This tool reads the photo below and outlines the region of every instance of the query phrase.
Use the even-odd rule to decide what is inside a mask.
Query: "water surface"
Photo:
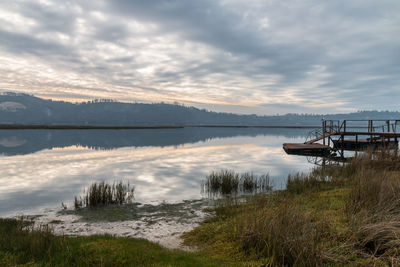
[[[283,188],[288,174],[309,171],[313,166],[306,157],[287,155],[282,148],[282,142],[304,142],[308,129],[209,128],[184,128],[180,129],[95,130],[0,130],[0,216],[30,215],[39,223],[51,223],[56,233],[71,235],[110,234],[122,236],[145,238],[171,248],[180,247],[180,234],[193,228],[210,213],[202,211],[211,203],[201,191],[201,183],[210,172],[226,169],[242,172],[252,172],[257,175],[269,173],[275,189]],[[135,186],[135,203],[123,206],[115,206],[93,210],[74,211],[72,202],[75,196],[79,196],[93,181],[109,181],[122,180]],[[63,210],[60,203],[65,203],[69,209]]]
[[[266,129],[244,128],[186,128],[180,129],[124,130],[5,130],[0,132],[0,216],[41,212],[48,208],[60,207],[62,202],[71,205],[74,195],[80,195],[91,182],[104,180],[108,181],[121,180],[128,181],[135,186],[135,201],[143,203],[162,202],[176,202],[203,198],[200,187],[202,181],[208,173],[215,170],[230,169],[240,172],[253,172],[257,174],[269,173],[276,189],[283,187],[288,174],[300,171],[308,171],[312,166],[305,157],[286,155],[282,148],[283,142],[303,142],[308,129]]]

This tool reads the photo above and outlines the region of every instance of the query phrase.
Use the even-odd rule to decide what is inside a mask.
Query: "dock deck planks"
[[[283,144],[283,148],[287,154],[297,154],[312,155],[319,154],[323,155],[327,155],[331,153],[331,147],[326,145],[324,145],[317,143],[308,144],[308,143],[303,144],[301,143],[285,143]]]

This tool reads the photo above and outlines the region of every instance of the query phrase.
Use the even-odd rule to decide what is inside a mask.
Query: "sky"
[[[360,110],[399,110],[400,90],[400,0],[338,0],[332,1],[310,0],[150,0],[88,0],[84,1],[26,0],[2,0],[0,4],[0,91],[22,92],[49,99],[77,101],[105,98],[131,102],[175,102],[215,111],[252,114],[317,113],[350,112]]]

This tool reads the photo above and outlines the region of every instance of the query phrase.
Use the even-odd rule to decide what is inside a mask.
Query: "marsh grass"
[[[129,183],[125,184],[121,181],[117,182],[113,182],[113,184],[105,183],[107,182],[103,181],[98,183],[96,182],[92,183],[90,187],[84,192],[84,196],[76,197],[75,195],[74,204],[75,209],[79,209],[83,207],[96,208],[94,207],[105,206],[115,204],[122,204],[129,203],[133,200],[134,196],[134,187],[130,187]]]
[[[221,199],[215,209],[215,216],[199,227],[184,236],[185,243],[198,246],[209,253],[227,255],[234,258],[257,262],[256,266],[320,266],[323,260],[322,254],[323,248],[321,241],[330,230],[316,219],[314,214],[295,201],[297,200],[287,194],[284,199],[282,193],[272,193],[268,194],[258,194],[247,196],[245,201],[242,197],[232,197]]]
[[[237,193],[246,191],[259,192],[269,186],[269,177],[261,178],[250,173],[240,174],[231,171],[212,172],[204,183],[204,189],[225,196],[216,202],[215,216],[209,219],[199,227],[184,235],[186,244],[194,244],[203,250],[204,255],[223,256],[238,265],[255,266],[400,266],[400,159],[396,153],[379,151],[374,154],[361,153],[348,164],[315,169],[308,174],[296,174],[288,177],[287,189],[266,194],[255,194],[241,195]],[[0,220],[0,266],[2,254],[13,259],[7,262],[13,265],[31,263],[39,260],[49,265],[57,262],[66,265],[110,265],[125,257],[139,265],[152,260],[155,252],[169,259],[175,257],[173,252],[161,252],[148,243],[135,247],[133,239],[113,239],[109,237],[94,237],[70,239],[63,237],[52,237],[50,228],[44,226],[35,230],[28,221],[17,223],[13,221]],[[217,264],[209,256],[202,256],[199,261],[187,258],[185,262],[187,266],[204,263],[216,266],[226,263]],[[100,190],[98,183],[95,190],[88,191],[101,195],[109,190]],[[177,266],[176,262],[167,262],[171,266]],[[178,253],[177,258],[181,259],[182,255]],[[120,261],[122,265],[129,261]],[[161,264],[151,261],[153,265]]]
[[[270,191],[272,188],[270,180],[269,174],[258,176],[251,173],[244,173],[240,174],[235,172],[231,170],[222,170],[218,172],[211,172],[206,178],[202,185],[202,191],[206,192],[210,196],[220,196],[235,195],[239,193],[253,193]]]
[[[347,165],[324,168],[317,168],[308,175],[300,174],[288,178],[287,191],[292,194],[299,194],[317,192],[339,188],[346,188],[348,193],[344,199],[344,216],[348,229],[342,247],[353,247],[352,257],[358,257],[368,259],[378,265],[388,261],[395,265],[400,265],[400,159],[397,150],[382,150],[366,151],[360,154]],[[330,255],[331,258],[338,258],[343,255]],[[329,255],[329,252],[325,252],[325,256]]]
[[[252,255],[259,259],[261,258],[268,259],[270,266],[318,266],[322,265],[323,259],[323,252],[322,239],[328,235],[330,230],[328,225],[324,218],[320,218],[301,203],[297,197],[286,191],[280,191],[268,194],[260,194],[248,197],[247,202],[233,221],[237,224],[236,231],[236,245],[247,255]]]
[[[238,237],[237,241],[240,248],[248,254],[254,253],[258,258],[270,258],[270,265],[285,266],[316,266],[321,265],[320,241],[323,235],[322,229],[316,224],[312,214],[291,200],[284,201],[274,208],[270,207],[274,204],[269,200],[263,200],[266,202],[254,205],[251,210],[245,210],[239,220]]]
[[[244,173],[242,174],[241,175],[240,182],[240,186],[242,191],[251,193],[256,192],[264,192],[272,190],[272,187],[269,174],[265,174],[260,176],[255,175],[252,173]]]
[[[400,266],[400,158],[396,150],[376,150],[360,153],[347,164],[316,168],[307,174],[298,173],[288,177],[286,190],[276,191],[265,194],[259,194],[236,197],[232,195],[226,200],[218,202],[214,217],[195,230],[185,235],[185,242],[199,246],[210,253],[229,254],[233,257],[257,260],[267,266]],[[250,174],[235,176],[244,181],[252,180]],[[217,181],[218,173],[211,176]],[[250,181],[248,188],[254,188]],[[217,182],[215,188],[219,188]]]
[[[353,179],[350,189],[349,197],[346,202],[346,210],[350,225],[351,232],[353,233],[351,240],[357,248],[361,249],[365,253],[371,254],[375,257],[386,258],[395,258],[399,264],[400,262],[400,175],[399,171],[395,171],[398,167],[398,158],[393,158],[392,155],[386,155],[383,162],[380,165],[378,162],[372,163],[370,158],[366,157],[358,161],[359,169]]]
[[[237,264],[230,264],[226,259],[210,258],[209,256],[164,248],[159,245],[142,239],[113,237],[108,235],[80,237],[74,237],[58,236],[54,235],[52,229],[46,225],[34,226],[33,222],[25,218],[15,219],[4,219],[0,218],[0,266],[237,266]]]
[[[16,263],[21,263],[28,262],[32,259],[42,261],[50,261],[52,254],[61,252],[67,249],[65,237],[61,236],[54,236],[51,227],[45,224],[37,225],[31,220],[22,217],[18,219],[0,219],[0,251],[6,252],[12,254]]]
[[[342,186],[345,184],[345,180],[333,174],[326,170],[322,171],[318,169],[314,169],[311,173],[307,174],[302,173],[290,174],[288,176],[286,184],[286,191],[290,193],[297,194],[301,194],[307,192],[319,190],[326,190],[331,189],[335,187]],[[343,168],[342,166],[338,168]]]
[[[226,170],[222,170],[218,172],[213,172],[208,175],[204,184],[205,190],[206,192],[211,193],[215,193],[228,194],[237,193],[239,188],[239,174],[235,173],[234,171]]]

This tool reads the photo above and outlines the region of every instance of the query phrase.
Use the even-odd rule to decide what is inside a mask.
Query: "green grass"
[[[226,259],[217,258],[202,254],[166,249],[154,243],[141,239],[125,238],[121,238],[104,235],[100,236],[76,237],[55,236],[47,225],[34,229],[30,221],[10,219],[0,219],[0,266],[15,266],[19,265],[32,266],[236,266],[233,262]]]

